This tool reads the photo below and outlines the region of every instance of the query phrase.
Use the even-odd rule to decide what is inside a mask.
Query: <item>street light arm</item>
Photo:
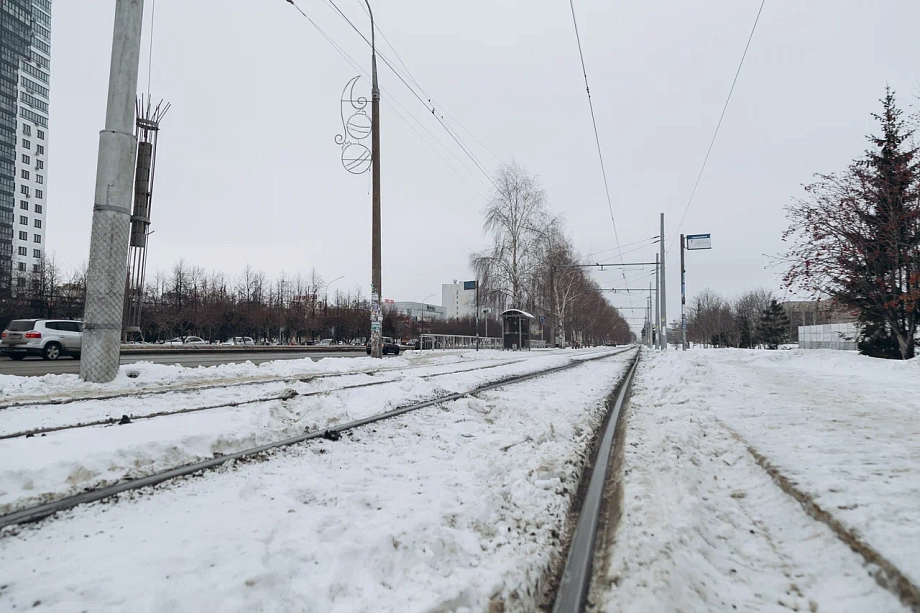
[[[376,93],[378,89],[376,63],[375,42],[375,30],[373,14],[368,0],[364,0],[367,7],[371,23],[371,37],[372,59],[372,90]]]

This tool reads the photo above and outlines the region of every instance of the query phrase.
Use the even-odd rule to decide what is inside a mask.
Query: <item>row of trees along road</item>
[[[870,149],[842,172],[816,176],[817,180],[806,187],[806,195],[787,207],[790,226],[783,238],[792,244],[785,256],[788,267],[784,280],[786,287],[815,296],[828,296],[837,304],[857,312],[862,331],[859,346],[863,353],[880,357],[907,359],[914,357],[918,319],[920,315],[920,163],[914,128],[907,123],[896,103],[894,92],[888,89],[882,102],[882,113],[872,115],[880,123],[881,135],[869,137]]]
[[[689,342],[708,346],[750,348],[761,346],[774,349],[788,340],[789,320],[782,306],[764,289],[757,289],[743,293],[731,302],[708,287],[689,300],[687,315],[687,334]],[[682,337],[678,320],[669,333],[669,338],[673,340]]]
[[[584,269],[569,266],[580,263],[560,217],[551,214],[544,191],[535,177],[531,176],[516,162],[499,167],[494,179],[495,189],[484,211],[484,233],[491,238],[491,245],[486,250],[472,255],[470,262],[480,284],[480,302],[498,312],[510,308],[519,308],[536,316],[545,315],[548,322],[552,321],[552,307],[554,303],[559,328],[567,340],[585,343],[630,343],[631,337],[628,325],[615,308],[607,302],[597,284],[585,274]],[[547,326],[545,339],[553,337]]]

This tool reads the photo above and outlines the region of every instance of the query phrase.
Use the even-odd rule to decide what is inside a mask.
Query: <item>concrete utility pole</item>
[[[685,308],[685,263],[684,259],[685,243],[685,234],[680,234],[680,258],[681,280],[681,330],[682,350],[687,351],[687,330]]]
[[[661,341],[661,346],[662,350],[666,351],[668,347],[667,334],[667,303],[666,280],[665,253],[665,236],[664,213],[661,213],[660,226],[660,269],[661,273],[660,282],[660,298],[661,304],[660,327],[659,333]]]
[[[381,169],[380,164],[380,116],[379,112],[380,94],[378,85],[375,46],[375,30],[373,16],[369,2],[365,0],[370,18],[371,24],[372,80],[372,187],[373,191],[372,204],[372,315],[371,343],[372,355],[376,359],[382,357],[381,343],[382,339],[382,317],[381,304],[383,300],[382,291],[381,252],[381,215],[380,182]]]
[[[86,294],[80,375],[83,380],[100,383],[112,381],[117,375],[120,359],[120,342],[123,322],[136,145],[135,126],[135,106],[143,17],[143,0],[116,0],[115,19],[105,126],[100,135]]]

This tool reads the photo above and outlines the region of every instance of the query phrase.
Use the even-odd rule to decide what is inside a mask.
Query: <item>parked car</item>
[[[186,337],[176,337],[165,342],[165,344],[170,345],[178,346],[179,345],[185,346],[186,345],[207,345],[208,343],[201,338],[196,336],[188,336]]]
[[[330,346],[335,344],[335,341],[332,339],[321,339],[317,345],[322,346]]]
[[[221,344],[223,345],[253,345],[255,344],[254,340],[250,337],[232,337],[226,341]]]
[[[413,338],[403,344],[408,348],[417,350],[421,349],[421,344],[419,338]]]
[[[395,356],[399,354],[400,348],[398,344],[390,337],[382,337],[382,355],[385,355],[392,352]],[[366,346],[366,352],[369,356],[371,353],[371,349],[369,341]]]
[[[14,360],[20,360],[29,355],[35,355],[47,360],[55,360],[64,355],[69,355],[76,359],[80,358],[82,343],[83,323],[79,321],[35,319],[12,320],[0,336],[0,353]]]

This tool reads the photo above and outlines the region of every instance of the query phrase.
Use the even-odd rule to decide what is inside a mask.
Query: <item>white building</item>
[[[48,131],[51,43],[51,0],[17,0],[20,24],[30,23],[31,33],[26,53],[22,53],[27,47],[18,48],[18,77],[16,86],[17,126],[15,149],[15,186],[12,231],[12,279],[13,291],[26,285],[32,273],[39,272],[46,247],[48,170],[47,163]],[[4,55],[10,52],[4,43]]]
[[[445,309],[446,318],[450,319],[475,316],[476,304],[476,289],[465,290],[463,281],[458,283],[455,279],[452,284],[442,284],[442,304]]]
[[[424,321],[439,320],[445,319],[445,307],[420,302],[408,301],[396,301],[387,306],[391,306],[400,314],[410,317],[411,319]]]

